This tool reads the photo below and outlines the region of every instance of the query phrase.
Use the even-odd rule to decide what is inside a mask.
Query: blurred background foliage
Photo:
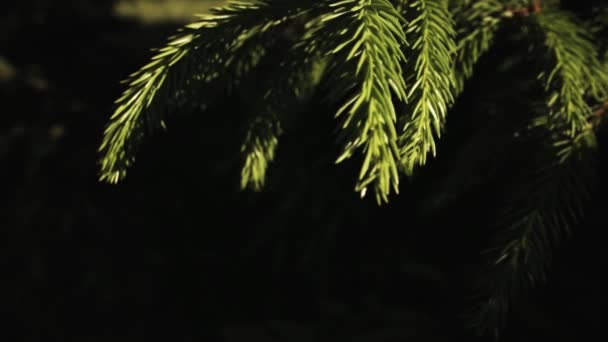
[[[191,19],[194,13],[206,13],[210,8],[221,5],[226,0],[207,0],[205,1],[197,0],[122,0],[116,2],[114,6],[114,10],[117,16],[132,18],[150,24],[155,23],[172,21],[177,22],[186,22]]]
[[[1,334],[9,341],[47,341],[51,339],[91,341],[166,339],[173,341],[407,341],[476,340],[465,331],[459,315],[468,303],[472,277],[481,265],[479,254],[488,241],[487,222],[493,219],[492,205],[510,183],[504,163],[478,165],[475,157],[501,146],[500,138],[484,136],[484,127],[504,124],[497,113],[525,111],[524,97],[515,97],[526,61],[511,60],[499,65],[502,56],[516,48],[506,39],[482,61],[476,75],[454,109],[438,158],[401,190],[401,195],[384,208],[360,199],[351,189],[357,165],[334,166],[333,120],[322,106],[312,106],[282,142],[264,193],[239,192],[239,152],[242,130],[238,119],[246,104],[238,99],[220,97],[208,112],[174,116],[167,132],[149,140],[125,184],[111,186],[97,182],[96,151],[106,119],[123,87],[118,83],[147,60],[150,47],[157,47],[194,12],[204,12],[221,1],[171,0],[24,0],[3,5],[0,17],[0,198],[4,204],[0,210],[0,259],[4,265],[0,306],[7,320]],[[581,339],[605,332],[602,310],[608,304],[604,274],[608,261],[600,234],[606,223],[601,202],[607,186],[601,177],[586,220],[556,257],[550,282],[516,307],[504,340]],[[450,183],[452,173],[464,174],[484,166],[490,184],[471,177],[470,184]],[[599,160],[599,175],[607,172],[605,153]],[[606,135],[600,134],[600,147],[606,146]]]

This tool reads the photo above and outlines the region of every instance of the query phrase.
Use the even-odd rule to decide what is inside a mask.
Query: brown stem
[[[602,122],[602,121],[608,113],[608,101],[605,101],[605,102],[596,107],[593,112],[593,116],[591,120],[592,125],[597,128]]]
[[[533,13],[537,14],[542,12],[542,0],[529,0],[528,6],[523,6],[514,8],[510,6],[506,6],[505,11],[503,15],[507,17],[526,17]]]
[[[542,0],[530,0],[530,12],[533,13],[541,13],[542,11]]]

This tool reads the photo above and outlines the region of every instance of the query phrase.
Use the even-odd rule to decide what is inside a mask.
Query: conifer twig
[[[593,113],[585,98],[585,91],[596,93],[603,92],[605,88],[604,75],[594,47],[587,32],[568,15],[558,11],[546,11],[541,15],[535,15],[535,22],[544,35],[545,45],[549,50],[553,67],[546,72],[542,72],[539,76],[548,94],[547,104],[551,111],[551,115],[558,120],[565,120],[569,126],[568,131],[571,136],[575,136],[579,133],[589,128],[588,118]],[[597,78],[601,76],[599,84]],[[594,71],[602,71],[598,74]]]
[[[273,0],[273,7],[269,6],[268,0],[250,2],[230,1],[226,6],[214,9],[211,14],[202,16],[197,22],[187,25],[168,41],[165,47],[159,49],[149,63],[131,75],[125,82],[128,85],[121,98],[116,101],[116,108],[105,129],[102,143],[99,149],[101,156],[101,165],[100,180],[115,184],[126,176],[127,169],[134,163],[136,152],[144,136],[159,128],[165,128],[164,118],[170,103],[195,84],[208,83],[220,79],[221,71],[232,72],[231,77],[237,79],[251,68],[255,54],[241,51],[256,48],[255,44],[249,44],[252,39],[305,12],[294,4],[288,5],[287,0]]]
[[[253,115],[248,124],[246,136],[241,147],[243,162],[241,173],[241,189],[250,188],[256,191],[261,190],[265,182],[267,168],[274,159],[276,149],[285,124],[290,116],[298,114],[299,108],[303,101],[307,100],[319,82],[320,76],[324,71],[324,60],[315,52],[308,49],[303,45],[299,45],[295,48],[282,42],[272,49],[277,53],[266,57],[262,64],[260,72],[253,75],[250,81],[255,84],[255,89],[248,89],[248,95],[254,94],[252,103]],[[270,74],[275,77],[266,77]]]
[[[330,72],[335,83],[334,90],[329,92],[327,96],[346,99],[335,115],[342,119],[342,131],[345,142],[342,154],[337,159],[336,164],[350,157],[360,148],[363,152],[363,162],[359,174],[359,179],[355,190],[365,197],[368,187],[372,186],[378,203],[387,202],[391,190],[398,194],[399,180],[399,151],[396,126],[397,115],[393,101],[405,101],[407,97],[405,83],[401,66],[405,59],[402,48],[406,43],[406,37],[403,28],[405,20],[389,0],[345,0],[329,4],[329,12],[323,16],[322,22],[324,29],[321,34],[326,34],[330,43],[324,48],[326,53],[332,57]]]
[[[414,37],[407,40],[413,41],[411,49],[415,59],[414,67],[410,71],[410,78],[408,83],[412,84],[408,95],[411,105],[411,113],[406,116],[403,132],[400,136],[401,156],[401,161],[406,173],[412,174],[416,166],[425,165],[429,152],[434,157],[436,153],[435,137],[440,138],[449,106],[454,102],[453,94],[456,82],[453,68],[454,54],[456,49],[454,25],[445,0],[418,0],[409,5],[418,14],[407,26],[407,34]]]
[[[460,94],[464,89],[465,81],[472,77],[474,68],[477,62],[491,47],[496,33],[501,23],[503,7],[501,3],[497,0],[489,0],[485,1],[475,1],[471,3],[456,1],[451,9],[454,16],[457,33],[456,38],[456,51],[454,63],[455,89],[455,95]]]
[[[507,196],[507,200],[500,216],[499,229],[494,241],[495,247],[486,251],[490,262],[486,273],[478,278],[479,290],[484,298],[480,300],[472,315],[472,326],[481,334],[490,333],[497,338],[504,325],[514,302],[533,288],[545,282],[555,248],[570,232],[572,227],[583,218],[585,205],[590,199],[592,188],[588,183],[593,178],[592,153],[597,145],[594,131],[590,129],[579,133],[574,137],[569,136],[566,128],[554,126],[546,116],[541,116],[530,127],[531,137],[541,144],[540,149],[530,159],[530,163],[518,183]]]

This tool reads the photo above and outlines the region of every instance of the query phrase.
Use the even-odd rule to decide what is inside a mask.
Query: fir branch
[[[501,22],[501,14],[503,10],[503,5],[497,0],[488,0],[486,1],[451,1],[452,5],[451,10],[454,15],[457,31],[457,40],[456,53],[454,65],[455,81],[456,79],[455,93],[460,94],[464,89],[465,81],[473,75],[475,65],[482,55],[486,53],[491,47]]]
[[[304,11],[284,0],[274,0],[271,7],[268,1],[242,2],[231,2],[224,7],[213,10],[211,15],[202,16],[200,20],[183,28],[177,35],[169,39],[167,45],[159,50],[149,63],[133,74],[125,81],[128,85],[121,98],[116,101],[117,107],[105,129],[103,141],[99,149],[101,156],[101,172],[100,179],[115,184],[126,175],[126,170],[134,163],[136,150],[145,134],[165,125],[163,118],[169,103],[196,83],[207,83],[218,80],[222,70],[232,70],[238,77],[251,68],[256,58],[256,53],[237,53],[253,48],[247,45],[253,37],[257,37],[284,22],[290,17],[301,15]],[[245,56],[246,62],[234,56]]]
[[[345,0],[330,3],[328,11],[322,18],[322,33],[327,44],[322,50],[333,57],[329,66],[334,89],[328,93],[328,98],[348,98],[337,112],[335,117],[343,117],[342,122],[343,137],[346,141],[343,151],[336,162],[338,163],[350,157],[359,149],[363,149],[364,159],[359,175],[356,191],[365,196],[368,187],[372,184],[378,202],[386,202],[392,188],[397,194],[399,179],[398,171],[399,153],[395,124],[397,119],[393,100],[406,101],[406,90],[401,64],[406,60],[401,48],[407,43],[403,29],[405,20],[388,0]]]
[[[591,107],[587,103],[586,94],[596,99],[600,99],[606,95],[608,90],[608,75],[598,59],[596,50],[591,41],[591,37],[582,25],[577,24],[567,13],[546,10],[540,15],[534,15],[535,23],[544,35],[546,47],[549,49],[553,62],[551,69],[543,72],[539,75],[539,79],[543,81],[548,97],[547,103],[551,111],[551,116],[561,116],[569,123],[568,131],[571,136],[576,136],[579,132],[586,131],[590,125],[588,120],[592,113]]]
[[[280,122],[276,115],[267,115],[257,117],[249,126],[245,140],[242,145],[241,152],[244,156],[244,161],[241,173],[241,189],[249,187],[255,191],[260,191],[265,182],[266,172],[269,163],[273,161],[278,141],[279,136],[282,132]]]
[[[440,137],[448,108],[454,101],[452,92],[455,84],[455,79],[453,69],[453,55],[455,48],[454,35],[455,37],[454,24],[448,11],[446,0],[417,0],[410,5],[416,13],[416,17],[408,24],[406,33],[415,37],[407,39],[414,42],[411,47],[416,60],[414,67],[411,71],[409,83],[412,84],[408,94],[413,110],[404,125],[403,132],[399,139],[401,148],[401,162],[407,174],[411,174],[416,166],[425,164],[429,151],[434,157],[436,153],[436,147],[434,135]]]
[[[269,68],[253,76],[251,81],[257,88],[261,88],[263,93],[258,96],[252,96],[258,100],[252,107],[256,109],[248,126],[246,135],[241,151],[244,159],[241,174],[241,189],[250,188],[255,191],[261,190],[265,182],[267,168],[274,159],[279,137],[283,133],[282,122],[287,121],[287,114],[293,118],[303,102],[307,101],[318,84],[326,63],[319,55],[312,51],[304,44],[297,44],[290,46],[291,42],[283,42],[283,46],[289,47],[288,52],[275,45],[276,55],[268,56],[269,60],[264,63]],[[247,90],[249,95],[260,93],[254,89]],[[267,79],[260,84],[260,79]]]
[[[570,231],[570,227],[579,222],[583,215],[585,204],[590,198],[591,187],[588,183],[591,176],[591,153],[595,148],[595,135],[592,129],[580,132],[574,137],[567,135],[564,129],[555,127],[544,115],[532,127],[532,136],[544,140],[545,146],[538,155],[531,158],[535,166],[521,180],[501,214],[502,221],[498,224],[499,231],[494,243],[496,247],[485,252],[486,256],[492,261],[487,273],[478,279],[482,298],[471,317],[471,325],[480,334],[492,333],[496,338],[505,323],[507,315],[513,303],[529,290],[545,282],[552,258],[553,250]]]

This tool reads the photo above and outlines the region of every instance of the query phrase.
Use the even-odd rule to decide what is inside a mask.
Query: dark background
[[[240,192],[238,187],[241,116],[248,104],[231,98],[219,98],[209,112],[171,118],[168,132],[148,139],[126,181],[115,187],[97,182],[97,150],[105,122],[123,88],[118,83],[150,57],[149,48],[161,45],[178,23],[141,24],[138,20],[115,16],[112,1],[25,1],[3,4],[0,14],[0,226],[0,258],[2,265],[0,308],[5,314],[0,329],[7,341],[109,341],[125,338],[136,341],[158,337],[173,341],[443,341],[473,338],[460,315],[469,303],[471,283],[481,263],[480,251],[488,246],[487,224],[495,215],[493,208],[510,179],[500,177],[488,186],[477,186],[458,201],[434,211],[431,204],[445,198],[440,179],[459,161],[455,158],[470,136],[484,130],[472,113],[485,101],[504,97],[503,90],[517,85],[518,76],[497,66],[501,56],[512,47],[506,41],[485,59],[451,114],[452,123],[440,148],[440,156],[402,189],[389,205],[378,207],[372,199],[360,200],[353,190],[357,163],[333,166],[338,147],[333,143],[335,123],[325,106],[311,106],[292,131],[284,136],[264,193]],[[605,336],[605,272],[608,260],[603,238],[605,180],[599,176],[585,220],[556,253],[548,285],[537,289],[515,305],[504,340],[571,340]],[[606,174],[606,133],[600,132],[599,175]],[[585,11],[584,3],[574,9]]]

